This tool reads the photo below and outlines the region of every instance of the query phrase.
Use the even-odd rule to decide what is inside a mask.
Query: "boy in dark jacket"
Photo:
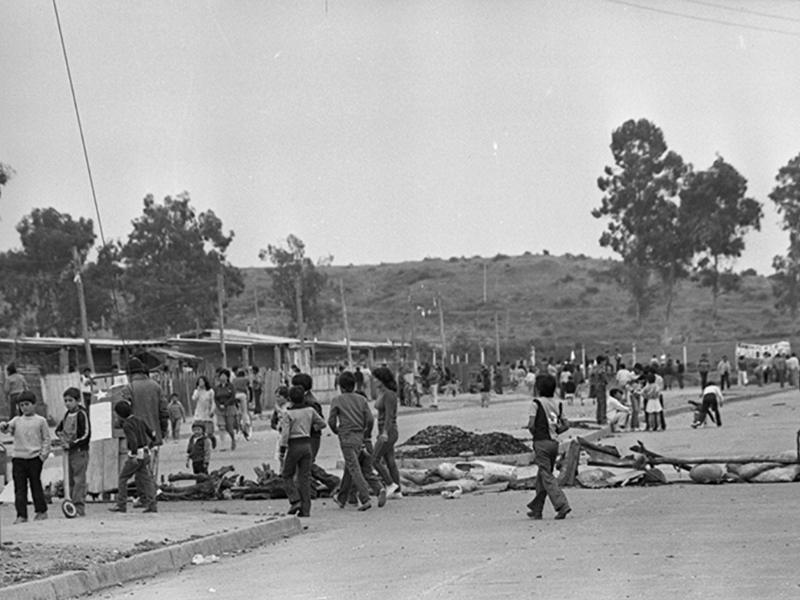
[[[56,428],[55,433],[61,440],[68,455],[68,472],[70,495],[78,516],[85,516],[85,499],[87,488],[86,474],[89,457],[89,446],[91,435],[90,424],[86,410],[80,405],[81,391],[77,388],[71,387],[64,391],[63,397],[67,411],[66,415]]]
[[[157,439],[157,434],[140,418],[132,414],[132,409],[130,403],[122,401],[115,405],[114,411],[122,422],[122,428],[126,438],[128,451],[126,461],[119,474],[118,487],[116,498],[116,506],[109,508],[110,512],[127,512],[127,482],[134,475],[138,496],[145,513],[157,513],[156,492],[156,484],[150,469],[151,453],[151,448]]]
[[[191,464],[194,474],[208,474],[208,468],[210,461],[212,445],[211,441],[206,434],[204,425],[200,422],[196,422],[192,424],[192,435],[189,440],[187,448],[187,455],[186,464],[187,468]]]

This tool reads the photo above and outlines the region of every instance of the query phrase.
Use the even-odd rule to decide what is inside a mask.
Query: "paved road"
[[[575,512],[565,520],[530,521],[523,514],[529,493],[470,494],[453,501],[437,497],[405,498],[364,513],[339,509],[327,501],[316,502],[305,534],[253,552],[102,594],[107,599],[183,599],[272,597],[306,599],[504,598],[515,597],[554,598],[800,598],[797,558],[800,553],[800,521],[794,517],[799,484],[734,484],[703,486],[685,482],[662,487],[603,490],[571,489],[567,492]],[[665,433],[631,433],[606,440],[623,450],[637,437],[657,452],[686,456],[766,453],[795,448],[800,393],[794,391],[723,406],[723,428],[689,429],[689,415],[673,416]],[[467,408],[402,417],[401,428],[415,431],[419,422],[472,423],[493,422],[518,429],[527,401],[498,404],[487,410]],[[271,434],[264,433],[248,452],[271,445]],[[335,459],[333,439],[325,438],[325,455]]]

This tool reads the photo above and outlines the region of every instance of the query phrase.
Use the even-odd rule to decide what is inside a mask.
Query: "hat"
[[[63,396],[64,398],[69,397],[77,401],[80,400],[80,392],[77,388],[73,387],[69,387],[64,391]]]
[[[134,357],[129,360],[128,365],[128,369],[131,374],[138,373],[146,373],[146,369],[140,359]]]

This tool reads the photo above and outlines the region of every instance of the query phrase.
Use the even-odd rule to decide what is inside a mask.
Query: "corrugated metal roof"
[[[0,344],[15,344],[33,346],[84,346],[84,338],[48,337],[20,337],[18,338],[0,338]],[[163,339],[154,340],[138,339],[123,340],[110,338],[90,338],[90,344],[94,347],[116,347],[139,346],[156,346],[165,345],[167,342]]]

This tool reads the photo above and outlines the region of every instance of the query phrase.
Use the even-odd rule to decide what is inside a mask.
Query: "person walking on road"
[[[351,481],[355,485],[358,499],[358,510],[363,511],[371,508],[369,488],[363,474],[359,461],[359,455],[363,447],[365,432],[372,430],[374,419],[366,398],[354,392],[356,384],[355,376],[350,371],[344,371],[340,377],[341,394],[332,399],[328,420],[329,427],[339,437],[340,445],[345,464],[345,468],[341,483],[341,489],[347,489]],[[347,498],[340,495],[334,495],[334,500],[342,509],[346,506]]]
[[[529,510],[527,516],[533,519],[542,519],[545,500],[548,496],[556,512],[555,519],[560,520],[565,518],[571,509],[565,494],[560,488],[554,475],[553,470],[558,453],[557,433],[555,429],[560,403],[554,397],[556,389],[556,379],[552,375],[544,374],[537,377],[536,387],[539,395],[532,401],[527,427],[533,437],[533,444],[535,455],[535,463],[538,469],[536,481],[536,494],[527,506]]]
[[[396,380],[391,370],[387,367],[380,366],[374,370],[373,376],[377,383],[378,395],[375,405],[377,411],[378,435],[373,454],[374,466],[379,473],[387,490],[387,495],[391,497],[402,497],[399,472],[395,457],[395,445],[399,436],[397,421],[398,400],[396,392]]]

